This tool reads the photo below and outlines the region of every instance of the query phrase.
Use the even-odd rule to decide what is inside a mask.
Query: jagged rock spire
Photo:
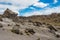
[[[16,17],[18,14],[19,13],[16,13],[7,8],[4,12],[4,14],[3,14],[5,17],[12,18]]]
[[[5,10],[10,10],[8,8]]]

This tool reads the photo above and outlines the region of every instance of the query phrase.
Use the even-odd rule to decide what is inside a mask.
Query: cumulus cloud
[[[41,2],[37,2],[33,5],[37,7],[43,8],[49,5],[49,4]]]
[[[19,13],[18,10],[19,10],[18,7],[15,6],[5,5],[0,4],[0,13],[3,13],[6,9],[7,8],[8,8],[13,11],[17,13]]]
[[[26,13],[22,16],[27,16],[38,15],[47,15],[53,13],[60,13],[60,6],[58,7],[50,8],[46,8],[43,10],[35,11]]]
[[[20,9],[25,8],[37,2],[39,0],[0,0],[0,2],[5,2],[12,3],[13,7],[14,6],[20,7]]]
[[[6,8],[8,8],[16,12],[17,12],[21,9],[24,9],[31,5],[32,5],[38,1],[39,0],[0,0],[1,4],[0,5],[0,12],[2,7],[5,11]],[[5,2],[7,4],[3,5],[2,3],[2,1],[4,3]],[[11,5],[8,5],[8,3],[11,3]]]
[[[54,0],[54,4],[58,2],[58,0]]]
[[[13,11],[19,13],[19,10],[27,8],[31,5],[38,7],[43,8],[49,5],[48,3],[38,2],[40,0],[0,0],[0,2],[1,2],[5,2],[7,4],[3,5],[2,3],[0,5],[0,13],[1,13],[5,12],[3,11],[7,9],[5,8],[8,8]],[[50,9],[46,8],[48,9],[43,10],[30,12],[32,14],[27,13],[22,16],[24,16],[37,15],[39,15],[45,13],[45,14],[48,13],[52,12],[53,10],[54,9],[54,12],[60,9],[58,8],[59,9],[54,8],[48,8]],[[57,3],[59,1],[55,0],[54,1],[54,3]],[[31,7],[29,8],[33,9],[35,8]],[[11,3],[11,5],[10,5],[7,3]],[[55,9],[56,9],[56,10],[55,11]]]

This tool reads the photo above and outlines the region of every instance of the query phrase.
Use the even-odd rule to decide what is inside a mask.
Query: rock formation
[[[3,15],[8,18],[14,18],[19,14],[17,13],[16,13],[7,8],[4,13]]]
[[[60,24],[59,20],[60,18],[60,14],[56,14],[46,15],[32,16],[28,17],[17,16],[18,14],[8,9],[5,10],[3,15],[0,15],[0,40],[60,40]],[[54,15],[56,16],[53,16]],[[58,15],[58,16],[57,17],[57,15]],[[56,20],[56,21],[55,22],[55,20]],[[57,23],[57,21],[58,21],[58,22]],[[53,26],[52,27],[52,25],[53,25]]]

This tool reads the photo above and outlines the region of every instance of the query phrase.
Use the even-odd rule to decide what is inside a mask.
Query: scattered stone
[[[0,16],[0,21],[3,21],[1,17]]]
[[[11,31],[14,33],[19,34],[19,26],[17,26],[15,25],[12,29]]]
[[[27,33],[28,36],[29,34],[29,33],[33,35],[35,32],[33,29],[27,29],[26,28],[25,33]]]
[[[56,28],[59,29],[60,31],[60,28]]]
[[[17,26],[21,26],[18,24],[14,25]]]
[[[41,23],[46,25],[46,23],[45,22]]]
[[[10,31],[17,34],[23,35],[23,33],[18,29],[15,30],[13,29]]]
[[[0,28],[4,27],[3,26],[0,22]]]
[[[59,32],[55,32],[56,37],[59,38],[60,38],[60,33]]]
[[[56,35],[57,38],[60,38],[60,35]]]
[[[35,40],[36,39],[36,40],[60,40],[58,38],[60,38],[60,33],[58,33],[58,32],[60,32],[59,30],[60,30],[60,28],[52,26],[54,24],[50,25],[50,23],[53,23],[53,18],[52,17],[50,18],[49,14],[48,16],[47,15],[45,16],[43,15],[43,17],[42,16],[40,17],[40,15],[36,17],[32,16],[31,18],[30,17],[20,17],[20,16],[17,16],[17,13],[13,12],[11,10],[7,9],[4,13],[3,15],[4,15],[4,17],[3,18],[0,18],[0,23],[2,23],[2,24],[0,24],[0,29],[2,29],[2,30],[0,30],[0,36],[2,39],[5,39],[5,36],[6,36],[6,38],[8,38],[11,37],[10,39],[12,39],[13,40],[13,37],[12,37],[13,34],[12,33],[19,34],[24,36],[17,36],[17,35],[14,35],[14,38],[18,39],[18,40]],[[57,20],[54,21],[57,21],[57,20],[60,19],[60,18],[56,17]],[[48,32],[48,30],[51,31],[52,33]],[[28,37],[27,35],[32,35]],[[4,17],[7,17],[4,19]],[[11,32],[10,32],[10,29],[11,29]],[[49,27],[47,28],[47,26]],[[13,26],[13,27],[10,27]],[[55,28],[58,28],[58,29]],[[55,19],[55,17],[54,18]],[[52,18],[52,20],[51,19]],[[12,19],[10,20],[10,19]],[[49,22],[51,22],[49,23]],[[4,26],[6,26],[4,27]],[[13,32],[11,33],[11,32]],[[3,34],[1,35],[1,34]],[[1,36],[3,36],[1,37]],[[53,15],[52,15],[53,16]],[[48,17],[49,16],[49,17]],[[33,17],[33,18],[32,17]],[[57,19],[58,18],[58,19]],[[3,19],[3,20],[2,19]],[[60,21],[60,20],[59,20]],[[48,23],[48,24],[47,23]],[[58,23],[57,23],[58,24]],[[59,24],[60,25],[60,24]],[[3,27],[3,28],[2,27]],[[12,28],[12,29],[11,29]],[[50,29],[50,30],[49,29]],[[59,29],[59,30],[58,30]],[[56,33],[57,32],[57,33]],[[7,35],[8,34],[8,35]],[[11,36],[10,35],[11,35]],[[3,38],[2,37],[3,37]],[[24,38],[24,39],[23,39]]]
[[[24,34],[19,30],[20,28],[20,27],[17,23],[12,29],[11,31],[14,33],[22,35]]]
[[[32,20],[28,20],[28,22],[32,22]]]
[[[40,38],[36,39],[39,40],[40,40]]]
[[[55,29],[52,25],[49,25],[48,27],[52,32],[52,30],[57,31],[59,30]]]
[[[49,31],[55,35],[53,36],[57,36],[55,37],[60,38],[60,33],[52,26],[47,27],[51,30]]]
[[[14,33],[19,34],[19,30],[12,30],[14,29],[10,30]]]
[[[33,25],[38,26],[43,25],[39,22],[34,22]]]
[[[8,26],[11,26],[9,23]]]
[[[26,29],[25,32],[27,35],[30,35]]]

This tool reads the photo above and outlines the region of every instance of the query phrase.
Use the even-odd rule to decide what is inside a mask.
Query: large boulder
[[[4,17],[10,18],[14,18],[19,14],[12,11],[7,8],[4,13],[4,15],[3,13]]]

